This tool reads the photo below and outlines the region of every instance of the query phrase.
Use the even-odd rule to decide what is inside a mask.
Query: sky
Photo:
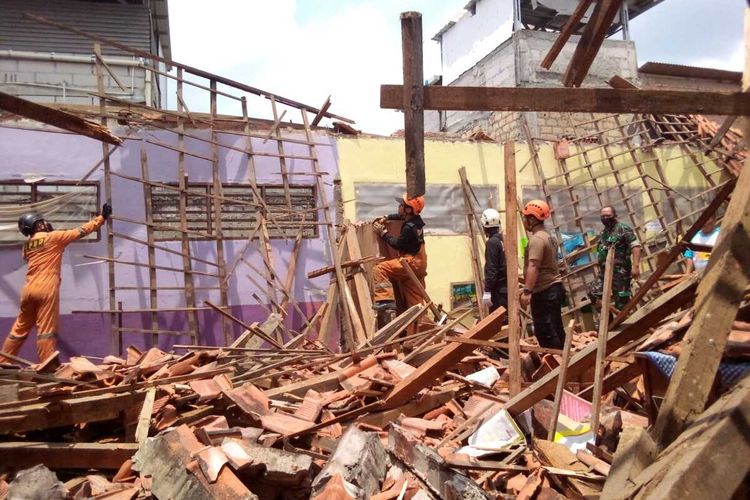
[[[330,94],[332,103],[331,112],[354,119],[355,127],[365,132],[387,135],[403,127],[403,115],[396,111],[379,109],[379,89],[381,84],[402,82],[400,12],[413,10],[423,13],[424,79],[440,74],[439,44],[430,39],[438,30],[461,12],[467,0],[272,0],[171,0],[169,4],[172,56],[174,60],[319,108]],[[666,0],[631,22],[631,38],[635,41],[639,63],[654,61],[720,68],[741,71],[744,52],[742,37],[744,0]],[[206,91],[186,90],[185,99],[191,111],[208,111],[208,97]],[[271,118],[270,104],[266,99],[248,98],[249,114],[254,117]],[[240,114],[239,104],[220,96],[218,103],[219,113]],[[283,120],[302,121],[298,111],[289,109]],[[176,107],[171,99],[167,106]]]

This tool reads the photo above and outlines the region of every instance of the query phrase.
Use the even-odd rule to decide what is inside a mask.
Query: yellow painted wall
[[[337,147],[343,200],[354,200],[344,204],[345,217],[354,221],[356,210],[355,182],[405,183],[404,143],[402,138],[364,137],[339,137]],[[474,185],[497,185],[499,194],[498,209],[504,209],[504,183],[503,146],[495,143],[425,140],[426,180],[427,184],[460,184],[458,169],[464,165],[470,183]],[[466,235],[427,235],[426,240],[428,263],[427,290],[432,299],[448,308],[450,304],[450,282],[473,281],[470,260],[470,241]],[[704,177],[677,146],[661,147],[656,153],[662,162],[668,186],[678,191],[681,186],[707,187]],[[590,183],[593,175],[600,189],[617,184],[602,148],[589,153],[575,155],[567,160],[571,183],[582,182]],[[518,194],[522,196],[522,186],[539,185],[540,181],[527,144],[516,143],[516,159]],[[565,185],[563,177],[550,178],[561,173],[551,145],[542,143],[539,158],[550,189]],[[652,155],[638,151],[636,156],[643,164],[643,174],[660,179]],[[632,156],[621,148],[611,148],[615,168],[633,164]],[[635,168],[623,169],[620,181],[641,188],[644,184]],[[648,220],[655,216],[645,193],[643,199],[644,213],[637,218]],[[592,168],[579,168],[586,160],[592,164]],[[708,163],[705,168],[710,172],[718,168]],[[384,207],[385,214],[396,207]]]

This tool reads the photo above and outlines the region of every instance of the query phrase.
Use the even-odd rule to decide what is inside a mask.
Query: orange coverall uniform
[[[403,293],[406,309],[423,301],[422,293],[409,276],[398,259],[392,259],[377,264],[373,270],[374,302],[395,301],[393,286],[391,280],[396,281]],[[427,259],[423,233],[424,221],[417,215],[405,222],[398,238],[391,236],[386,233],[383,237],[387,244],[398,251],[414,272],[423,287],[425,286],[424,279],[427,273]]]
[[[36,323],[37,331],[37,352],[40,363],[44,361],[56,350],[59,318],[59,290],[61,279],[61,266],[62,256],[67,245],[91,233],[101,227],[105,220],[102,216],[98,216],[79,228],[70,230],[40,231],[33,234],[23,246],[23,257],[27,262],[28,270],[26,276],[26,282],[22,290],[21,297],[20,311],[10,333],[4,342],[2,351],[16,356],[32,328]]]

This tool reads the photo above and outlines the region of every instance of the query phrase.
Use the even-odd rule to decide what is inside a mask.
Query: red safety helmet
[[[419,215],[423,210],[425,205],[425,201],[423,196],[419,196],[412,198],[408,198],[406,193],[404,194],[402,199],[398,200],[401,203],[411,208],[415,215]]]
[[[548,204],[544,201],[536,199],[537,200],[532,200],[527,203],[522,211],[523,215],[529,215],[533,216],[539,220],[542,221],[550,217],[550,209]]]

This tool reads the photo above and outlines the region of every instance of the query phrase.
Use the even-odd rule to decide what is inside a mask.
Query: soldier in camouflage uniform
[[[596,252],[600,272],[597,279],[590,288],[589,295],[592,301],[599,301],[602,297],[606,258],[610,248],[614,248],[615,252],[612,287],[612,300],[615,308],[621,311],[631,298],[631,278],[639,279],[640,273],[640,258],[641,246],[632,228],[623,223],[617,221],[617,215],[615,209],[611,206],[605,206],[600,210],[600,215],[604,228],[599,237]]]

